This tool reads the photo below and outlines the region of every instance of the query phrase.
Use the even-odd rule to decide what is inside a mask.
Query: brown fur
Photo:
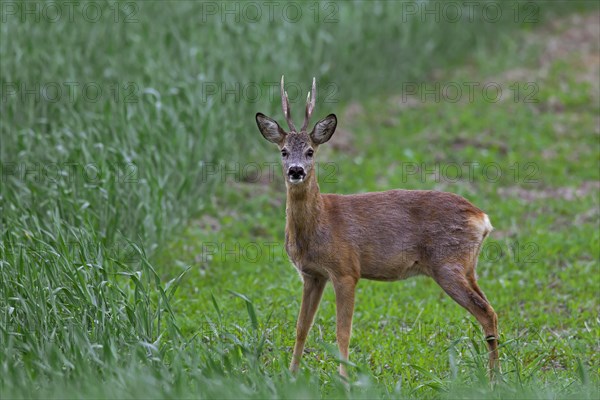
[[[329,276],[333,274],[351,275],[356,279],[362,278],[387,281],[397,280],[420,274],[432,276],[432,269],[442,263],[461,261],[467,248],[477,252],[484,236],[472,226],[475,218],[483,219],[483,212],[458,195],[443,192],[398,190],[354,195],[319,194],[316,182],[310,182],[305,192],[288,193],[286,234],[288,239],[286,246],[294,263],[301,272]],[[353,254],[357,259],[357,266],[341,265],[339,258],[347,254]]]

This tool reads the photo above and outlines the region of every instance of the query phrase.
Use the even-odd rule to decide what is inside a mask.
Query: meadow
[[[482,3],[471,19],[465,12],[458,18],[438,2],[428,15],[420,2],[288,2],[269,10],[263,3],[222,2],[80,2],[71,11],[61,2],[3,2],[0,40],[2,169],[0,245],[0,396],[4,398],[163,398],[598,398],[600,389],[599,155],[598,8],[593,2],[540,2]],[[429,279],[419,278],[393,283],[359,282],[350,355],[350,389],[337,376],[334,295],[328,286],[308,341],[301,371],[296,377],[288,372],[302,285],[284,250],[285,191],[277,149],[265,141],[256,128],[253,115],[259,111],[282,121],[277,83],[283,72],[288,82],[294,115],[300,116],[311,77],[318,79],[316,119],[334,111],[341,122],[337,133],[317,154],[322,192],[353,193],[397,188],[446,190],[463,195],[489,214],[495,229],[483,248],[478,268],[481,285],[499,316],[502,374],[494,387],[487,381],[485,341],[476,321]],[[503,11],[496,16],[481,11],[490,3]]]

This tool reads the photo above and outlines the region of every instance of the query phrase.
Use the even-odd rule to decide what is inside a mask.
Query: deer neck
[[[287,189],[286,212],[286,230],[290,235],[299,236],[303,236],[310,234],[316,230],[323,207],[323,202],[317,180],[313,174],[304,185],[288,185]]]

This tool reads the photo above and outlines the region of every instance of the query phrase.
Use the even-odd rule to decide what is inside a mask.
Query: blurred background
[[[0,376],[2,397],[355,397],[596,397],[599,389],[598,251],[600,15],[595,1],[459,2],[416,1],[216,2],[172,1],[2,1],[0,44],[1,113]],[[395,284],[360,283],[353,341],[351,391],[347,392],[336,373],[333,295],[329,288],[310,337],[303,373],[295,379],[287,373],[302,285],[283,250],[285,195],[276,150],[260,136],[253,119],[257,111],[283,121],[278,84],[284,74],[297,125],[312,78],[317,78],[316,120],[329,113],[338,114],[340,128],[318,156],[322,192],[351,193],[399,188],[447,190],[463,195],[488,213],[496,229],[483,253],[479,268],[482,285],[499,315],[504,369],[503,383],[492,390],[485,381],[485,346],[476,321],[424,278]]]

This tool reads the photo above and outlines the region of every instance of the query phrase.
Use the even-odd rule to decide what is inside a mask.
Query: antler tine
[[[296,131],[296,129],[293,123],[291,116],[290,110],[289,99],[287,93],[284,88],[284,77],[282,74],[281,83],[281,95],[283,112],[291,132],[292,131]]]
[[[311,91],[307,95],[306,108],[305,115],[305,119],[301,131],[305,131],[308,126],[311,117],[316,103],[316,80],[314,76],[313,78],[312,87]]]

